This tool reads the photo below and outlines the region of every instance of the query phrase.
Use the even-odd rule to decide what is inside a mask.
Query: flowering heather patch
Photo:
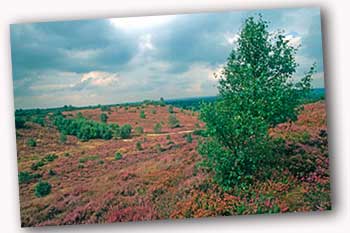
[[[329,163],[324,101],[305,105],[297,121],[291,124],[287,123],[281,124],[270,130],[272,138],[282,138],[285,142],[275,155],[281,157],[284,165],[271,171],[271,177],[264,181],[257,180],[243,190],[237,187],[225,192],[218,186],[212,182],[212,175],[197,165],[202,159],[196,149],[201,136],[191,132],[205,125],[197,119],[197,113],[193,114],[190,110],[181,111],[177,108],[173,109],[180,124],[179,128],[169,128],[166,123],[170,114],[166,106],[146,106],[142,109],[147,116],[145,120],[138,117],[141,110],[135,107],[112,109],[107,122],[143,127],[145,132],[133,134],[130,139],[94,139],[84,142],[78,140],[73,136],[68,135],[66,143],[60,143],[60,134],[54,126],[42,126],[36,123],[26,122],[27,127],[17,129],[18,162],[22,181],[20,185],[21,220],[23,226],[37,226],[138,221],[173,218],[203,217],[208,216],[294,212],[305,211],[327,210],[331,208],[330,193]],[[35,196],[35,187],[40,180],[51,184],[51,192],[45,196],[39,197]],[[98,121],[101,113],[100,109],[78,110],[87,118]],[[154,124],[164,121],[161,133],[154,134]],[[33,138],[38,142],[36,147],[27,146],[28,138]],[[38,166],[35,171],[31,170],[31,165],[44,160],[43,166]],[[142,143],[142,150],[138,150],[135,145],[138,142]],[[68,117],[77,113],[73,111],[64,113]],[[116,152],[122,155],[119,159],[115,159]],[[152,114],[152,109],[156,109],[156,114]],[[55,175],[50,174],[50,170],[55,171]]]

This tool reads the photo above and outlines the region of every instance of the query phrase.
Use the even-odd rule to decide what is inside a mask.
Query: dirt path
[[[191,133],[195,131],[193,130],[187,130],[185,131],[174,132],[166,133],[150,133],[146,134],[146,136],[151,137],[163,136],[170,135],[180,134]]]
[[[173,132],[165,133],[146,133],[145,136],[148,137],[155,137],[162,136],[171,135],[180,134],[191,133],[195,131],[193,130],[186,130],[184,131]],[[124,142],[129,142],[135,140],[131,138],[132,139],[123,139]]]

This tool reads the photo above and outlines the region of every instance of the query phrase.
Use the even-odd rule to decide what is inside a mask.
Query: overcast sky
[[[75,106],[116,103],[149,99],[190,97],[195,96],[211,96],[217,94],[217,82],[213,76],[224,64],[235,42],[243,21],[247,17],[261,12],[263,17],[271,22],[269,30],[283,29],[293,45],[300,45],[296,61],[300,64],[296,76],[301,76],[315,61],[318,67],[313,83],[314,87],[323,87],[322,41],[319,9],[313,7],[307,9],[282,9],[258,11],[243,11],[165,16],[156,16],[38,23],[21,24],[11,25],[11,42],[15,103],[15,108],[56,107],[70,104]]]

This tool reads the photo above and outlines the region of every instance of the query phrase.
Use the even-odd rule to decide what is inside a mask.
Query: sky
[[[162,96],[166,99],[200,96],[212,96],[217,94],[217,81],[212,74],[220,72],[237,40],[237,36],[245,18],[261,13],[264,19],[270,22],[269,31],[273,32],[282,29],[293,46],[300,46],[295,60],[299,64],[295,77],[300,78],[312,64],[316,62],[317,70],[312,83],[315,88],[324,87],[322,43],[320,12],[318,8],[299,8],[297,9],[284,9],[206,13],[102,19],[16,24],[11,25],[11,46],[15,108],[36,108],[59,107],[65,105],[81,106],[139,101],[147,99],[158,99]]]

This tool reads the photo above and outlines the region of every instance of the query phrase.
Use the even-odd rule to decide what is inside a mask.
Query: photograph
[[[10,25],[10,33],[16,142],[18,178],[21,227],[30,227],[144,221],[244,215],[293,213],[332,210],[331,197],[325,86],[320,8],[287,8],[283,9],[267,9],[89,19],[29,22]]]

